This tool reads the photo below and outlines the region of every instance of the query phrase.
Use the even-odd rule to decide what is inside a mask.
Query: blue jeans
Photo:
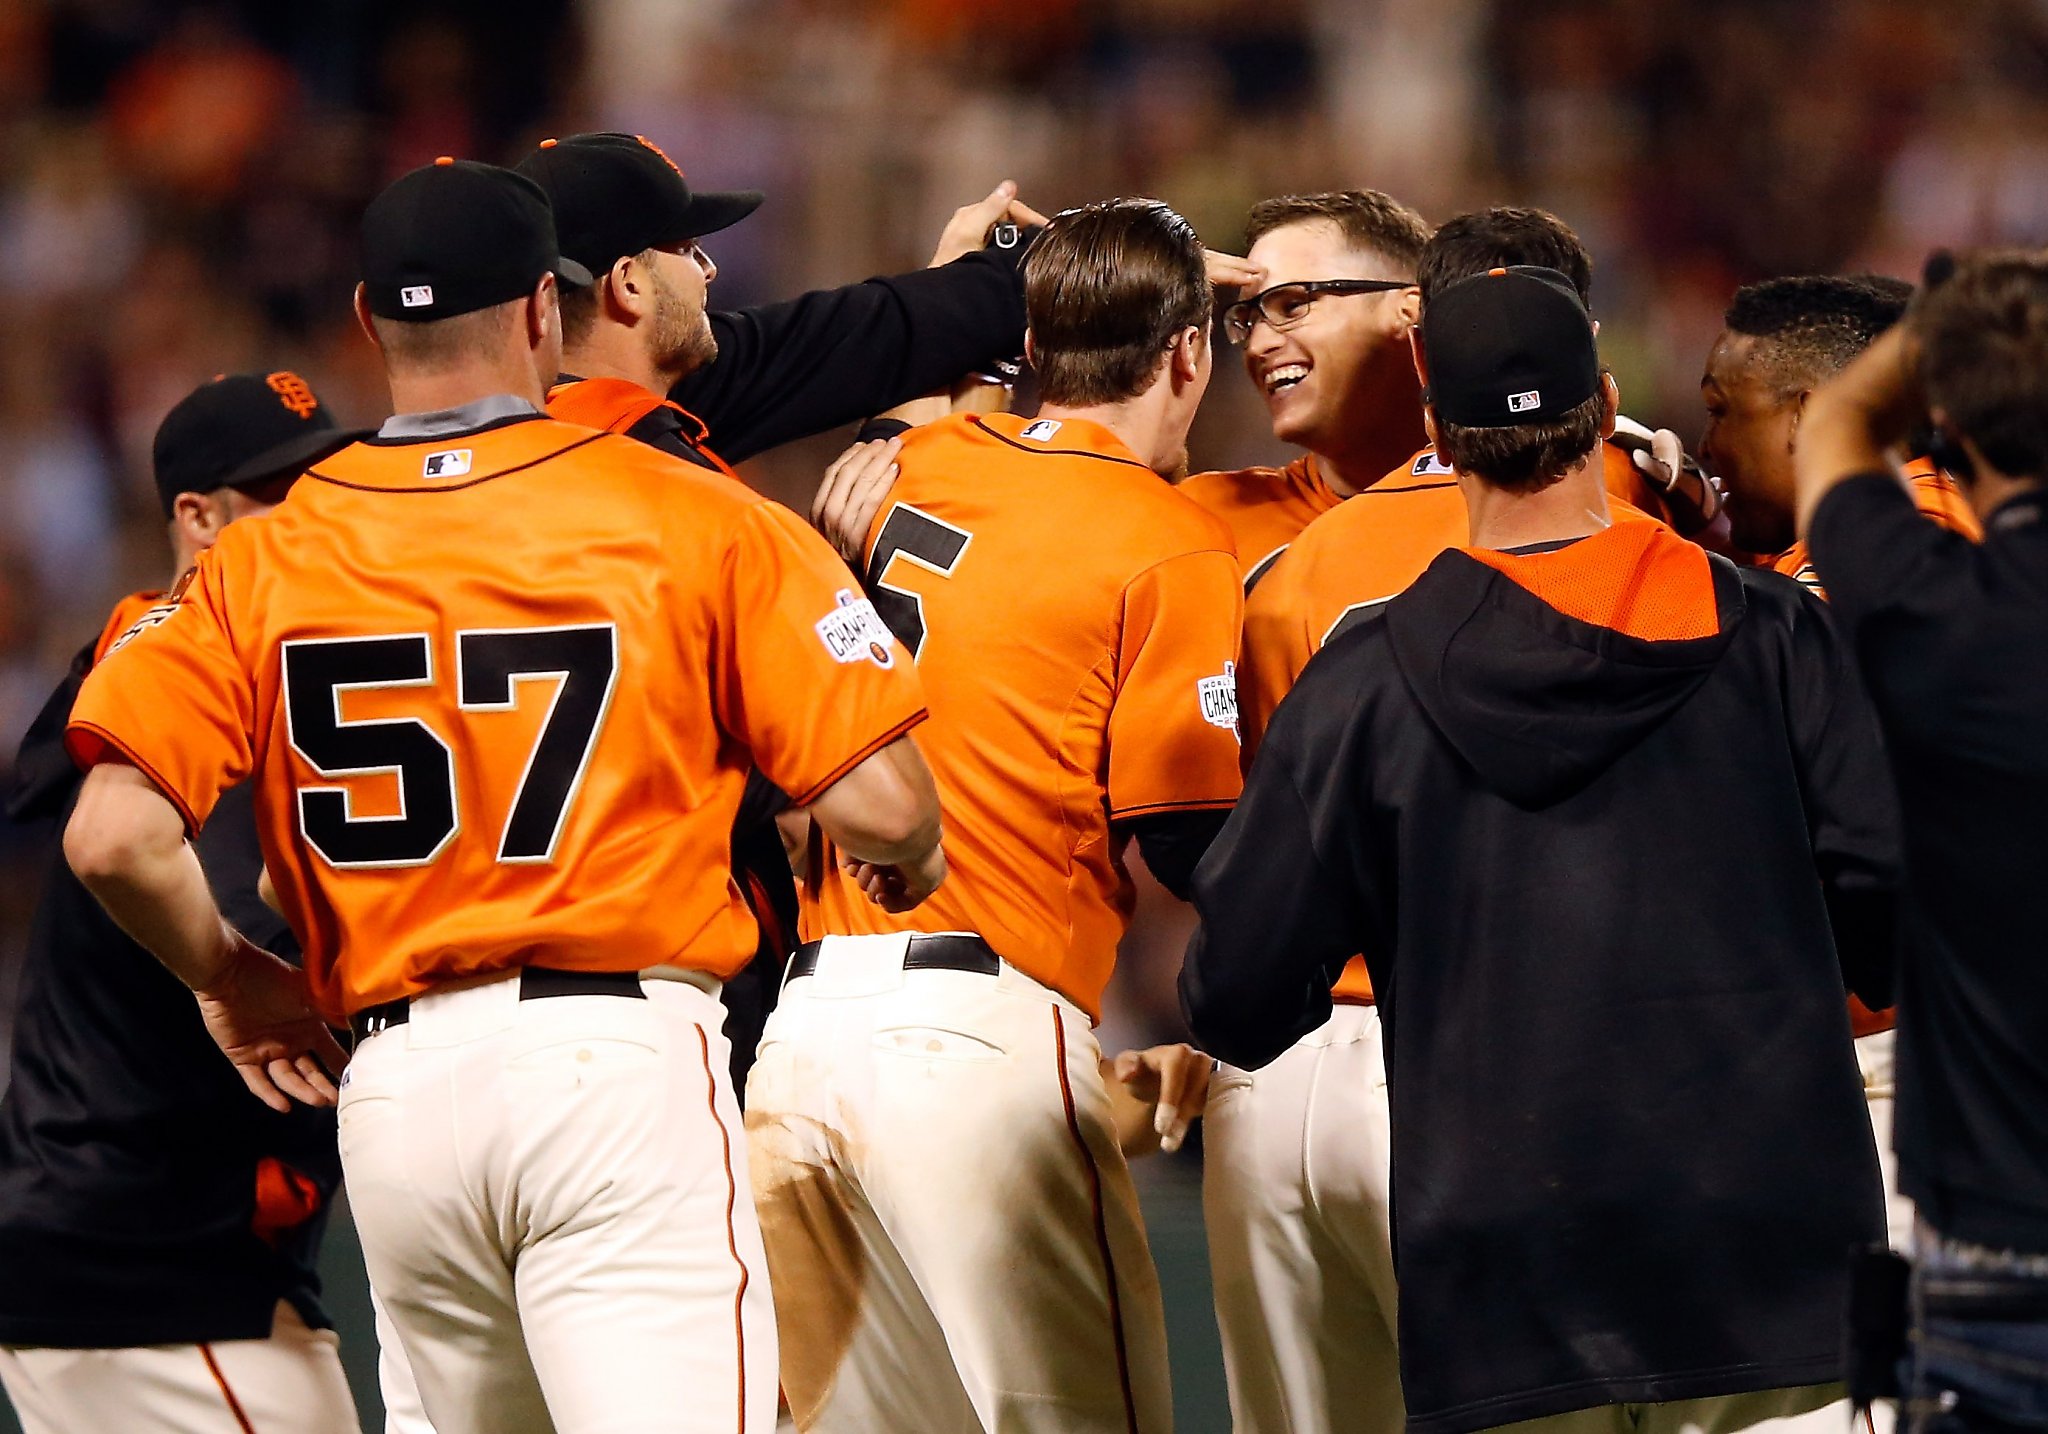
[[[1914,1434],[2012,1434],[2016,1431],[2048,1430],[2048,1258],[1994,1251],[1942,1239],[1923,1226],[1912,1281],[1912,1333],[1906,1373],[1904,1410]]]

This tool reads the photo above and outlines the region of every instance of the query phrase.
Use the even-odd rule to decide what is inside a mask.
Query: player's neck
[[[1555,483],[1535,493],[1515,493],[1496,488],[1460,470],[1457,477],[1467,505],[1471,547],[1504,550],[1585,537],[1612,525],[1604,487],[1589,457]]]
[[[1185,443],[1169,443],[1167,405],[1161,401],[1163,383],[1124,403],[1074,406],[1042,404],[1038,417],[1062,421],[1085,421],[1108,429],[1141,461],[1158,472],[1178,461]]]
[[[395,414],[429,413],[455,408],[496,395],[507,394],[529,401],[537,408],[545,408],[548,382],[523,355],[502,360],[484,359],[429,371],[389,372],[389,381]]]
[[[563,347],[563,371],[581,378],[606,378],[624,380],[657,394],[666,394],[679,376],[664,373],[652,360],[645,345],[629,330],[601,322],[593,326],[590,340]]]
[[[1367,489],[1408,462],[1428,441],[1423,422],[1418,385],[1413,382],[1411,367],[1406,384],[1390,383],[1378,386],[1356,412],[1347,414],[1340,433],[1312,448],[1319,477],[1339,497],[1348,498]]]

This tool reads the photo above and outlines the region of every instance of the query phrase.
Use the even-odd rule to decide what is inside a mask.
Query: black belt
[[[1001,960],[981,937],[961,934],[916,934],[909,938],[902,963],[903,970],[951,970],[994,976],[1000,972]],[[813,941],[799,946],[792,956],[788,967],[786,981],[815,974],[822,942]]]
[[[567,996],[600,995],[646,999],[639,972],[589,972],[530,966],[519,969],[519,1001]],[[364,1008],[349,1018],[349,1029],[358,1043],[389,1028],[408,1023],[410,999],[401,999]]]

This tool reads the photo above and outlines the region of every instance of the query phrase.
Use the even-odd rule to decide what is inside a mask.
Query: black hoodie
[[[1874,724],[1822,605],[1785,579],[1710,562],[1718,632],[1691,640],[1647,641],[1563,614],[1490,565],[1453,550],[1383,611],[1322,649],[1279,710],[1235,814],[1195,877],[1202,924],[1181,979],[1187,1012],[1202,1046],[1235,1065],[1260,1066],[1328,1017],[1330,986],[1348,955],[1364,951],[1385,1022],[1393,1127],[1393,1211],[1403,1383],[1411,1430],[1450,1434],[1598,1405],[1689,1398],[1838,1380],[1848,1253],[1883,1234],[1879,1172],[1842,994],[1887,995],[1895,818]]]

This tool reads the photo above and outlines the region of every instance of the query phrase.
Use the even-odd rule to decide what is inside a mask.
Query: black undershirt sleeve
[[[807,294],[795,300],[709,315],[719,352],[716,360],[680,381],[669,396],[706,422],[710,442],[728,462],[736,463],[787,442],[825,432],[951,384],[970,372],[1021,353],[1024,318],[1018,247],[984,249],[943,266]]]
[[[1229,814],[1226,808],[1150,814],[1117,823],[1118,828],[1136,838],[1147,868],[1168,892],[1181,901],[1191,901],[1194,870],[1224,826]]]

